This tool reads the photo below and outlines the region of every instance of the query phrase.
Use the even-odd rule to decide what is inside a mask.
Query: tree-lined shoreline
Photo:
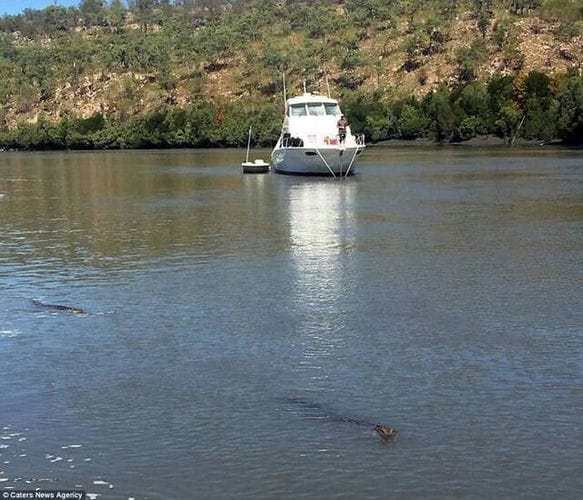
[[[299,2],[268,0],[129,0],[81,0],[78,8],[53,5],[42,10],[27,9],[22,15],[0,17],[0,123],[0,149],[109,149],[243,146],[250,124],[255,129],[255,144],[270,147],[278,136],[283,112],[281,74],[288,76],[288,90],[299,89],[305,79],[309,90],[326,91],[327,84],[340,100],[354,131],[364,132],[369,142],[427,140],[440,144],[463,143],[476,137],[493,136],[508,144],[523,141],[577,143],[583,142],[583,0],[398,0],[389,3],[381,0],[315,0]]]
[[[444,86],[420,99],[413,97],[386,104],[378,100],[374,93],[355,92],[346,95],[343,106],[354,130],[363,132],[371,143],[393,140],[408,141],[425,138],[439,144],[460,143],[478,137],[493,136],[508,144],[527,141],[579,144],[583,143],[583,76],[560,75],[552,79],[543,73],[531,72],[520,83],[511,77],[495,77],[486,83],[472,82],[450,90]],[[218,104],[208,101],[199,101],[184,109],[172,107],[123,119],[107,119],[100,112],[87,119],[67,117],[56,123],[40,122],[22,125],[0,132],[0,146],[4,149],[112,149],[210,147],[239,147],[245,144],[249,127],[253,127],[255,144],[266,147],[274,144],[280,130],[282,105],[268,102],[250,107],[233,103]]]

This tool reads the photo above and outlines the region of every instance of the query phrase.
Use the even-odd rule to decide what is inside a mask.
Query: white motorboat
[[[300,96],[288,99],[285,108],[285,116],[280,137],[272,153],[272,161],[275,171],[282,174],[315,175],[342,177],[353,174],[358,157],[365,147],[364,135],[353,135],[348,125],[345,138],[342,142],[338,129],[338,122],[342,114],[337,100],[312,93],[305,93]]]

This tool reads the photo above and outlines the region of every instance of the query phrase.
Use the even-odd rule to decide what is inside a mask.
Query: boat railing
[[[282,137],[280,140],[279,147],[285,148],[304,147],[322,147],[337,146],[341,144],[338,136],[332,137],[326,136],[321,138],[313,136],[308,136],[306,141],[297,137]],[[365,145],[365,134],[358,134],[353,136],[355,145],[363,148]]]
[[[280,141],[280,146],[284,148],[300,147],[304,147],[304,143],[301,139],[294,137],[282,137]]]

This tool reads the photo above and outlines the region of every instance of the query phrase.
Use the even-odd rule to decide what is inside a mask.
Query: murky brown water
[[[238,151],[1,153],[0,163],[0,488],[80,488],[113,499],[260,498],[396,498],[491,497],[577,498],[582,490],[583,324],[581,285],[583,254],[583,152],[561,150],[369,149],[363,156],[359,175],[343,181],[270,175],[242,176],[238,167],[243,155]],[[394,446],[384,446],[368,428],[336,418],[343,415],[394,426],[401,432]],[[30,299],[82,307],[91,313],[82,317],[37,307]],[[294,398],[314,405],[294,404]]]

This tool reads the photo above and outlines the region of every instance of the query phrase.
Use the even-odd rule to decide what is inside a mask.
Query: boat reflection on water
[[[357,183],[351,182],[300,182],[289,189],[289,214],[291,253],[295,279],[290,290],[298,323],[298,340],[302,353],[301,364],[305,365],[301,373],[307,374],[317,385],[311,389],[318,389],[327,377],[325,367],[327,358],[336,357],[346,338],[344,334],[344,306],[354,299],[354,288],[349,276],[349,263],[355,239],[354,213]]]

